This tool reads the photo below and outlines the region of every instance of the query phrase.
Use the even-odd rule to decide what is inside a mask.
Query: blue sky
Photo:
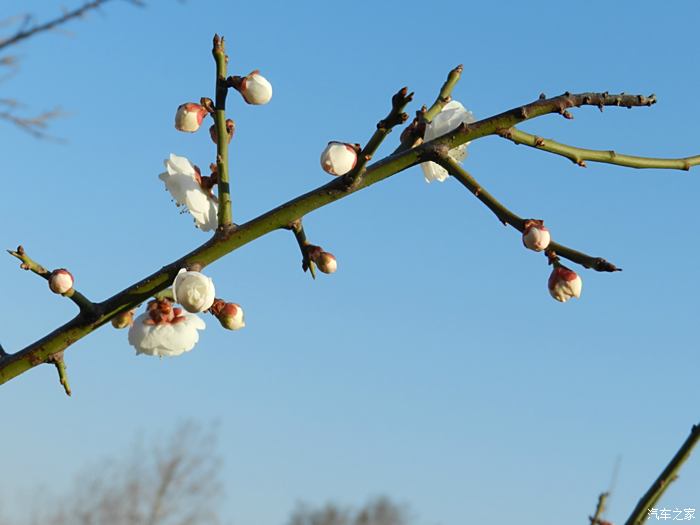
[[[44,365],[2,386],[3,447],[0,483],[5,503],[19,502],[38,485],[56,491],[86,463],[127,451],[137,433],[159,439],[183,419],[219,422],[227,497],[222,512],[237,524],[282,524],[297,501],[358,504],[379,493],[410,505],[418,524],[586,522],[600,491],[607,489],[617,457],[622,462],[607,518],[622,522],[700,417],[698,387],[697,270],[700,183],[695,172],[643,171],[592,163],[584,170],[566,160],[492,137],[472,143],[464,166],[490,191],[519,215],[543,218],[557,241],[618,263],[625,271],[612,275],[579,269],[584,282],[582,299],[559,305],[546,292],[548,269],[543,256],[524,250],[517,232],[505,228],[456,181],[427,185],[416,167],[306,217],[309,239],[337,255],[339,272],[313,281],[301,271],[298,250],[289,232],[272,233],[207,268],[220,293],[245,307],[247,327],[236,334],[221,330],[213,317],[193,352],[172,360],[135,357],[124,333],[107,327],[78,342],[66,354],[74,396],[63,396],[52,368]],[[177,104],[213,95],[212,35],[225,34],[232,75],[260,69],[275,87],[270,105],[249,107],[233,92],[227,109],[238,125],[231,152],[234,221],[243,222],[328,180],[317,160],[328,140],[365,142],[389,107],[390,96],[404,84],[417,94],[411,110],[432,102],[449,69],[462,62],[466,70],[453,95],[480,119],[548,94],[583,91],[655,93],[660,101],[652,108],[580,108],[572,121],[549,115],[524,124],[521,129],[567,143],[648,156],[685,156],[700,152],[694,121],[699,120],[696,23],[700,10],[696,2],[590,2],[580,5],[551,2],[388,2],[383,3],[152,1],[143,10],[118,1],[82,20],[14,47],[22,69],[0,84],[1,97],[21,99],[30,113],[60,106],[67,114],[50,127],[64,142],[39,141],[2,122],[4,174],[1,245],[10,249],[21,243],[45,267],[69,267],[81,292],[100,301],[199,245],[208,237],[177,212],[157,176],[171,151],[206,167],[215,153],[207,134],[179,134],[172,126]],[[19,271],[9,255],[2,261],[0,342],[14,352],[71,318],[75,306],[47,292],[45,281]],[[667,507],[700,507],[700,461],[696,452],[662,501]],[[30,0],[6,5],[5,14],[32,12],[41,20],[58,13],[55,2]],[[399,136],[393,132],[381,152],[391,152]]]

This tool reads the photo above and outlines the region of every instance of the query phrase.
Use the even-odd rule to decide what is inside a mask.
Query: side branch
[[[216,84],[214,116],[217,140],[217,156],[216,160],[218,179],[218,197],[219,201],[218,218],[219,227],[229,227],[232,223],[232,217],[228,155],[229,143],[230,139],[227,128],[225,112],[225,105],[228,91],[228,87],[226,83],[227,67],[228,58],[225,53],[224,37],[214,36],[212,53],[216,64]]]
[[[377,124],[377,129],[359,154],[356,166],[348,173],[344,176],[349,187],[354,187],[364,171],[366,164],[373,156],[381,144],[394,127],[406,121],[409,116],[403,111],[406,106],[413,98],[413,92],[409,93],[405,86],[392,97],[392,108],[389,114]]]
[[[48,281],[52,273],[30,258],[26,253],[23,246],[19,245],[16,251],[10,250],[6,251],[21,261],[20,268],[32,272]],[[62,295],[68,298],[76,304],[82,313],[90,315],[94,315],[96,310],[96,305],[79,292],[72,287],[69,291]]]
[[[499,133],[524,121],[552,113],[558,113],[567,118],[573,118],[567,108],[586,106],[595,106],[601,109],[606,106],[621,106],[629,108],[643,106],[650,106],[656,103],[655,94],[648,97],[640,95],[597,93],[590,93],[572,94],[567,92],[562,95],[551,98],[541,98],[534,102],[517,107],[502,113],[467,125],[463,125],[452,131],[425,144],[428,145],[444,145],[451,149],[472,140],[486,136]]]
[[[458,81],[460,80],[463,69],[463,65],[460,64],[452,70],[450,72],[447,79],[441,88],[438,97],[432,105],[423,115],[423,120],[426,122],[431,122],[436,115],[441,112],[445,105],[452,100],[451,94]]]
[[[499,132],[500,136],[511,141],[516,144],[521,144],[564,157],[581,166],[585,166],[585,161],[605,163],[641,169],[650,168],[688,170],[692,167],[700,164],[700,155],[682,158],[656,158],[635,156],[620,154],[612,150],[597,150],[581,148],[560,143],[533,135],[513,127]]]
[[[89,11],[97,8],[110,0],[94,0],[84,4],[80,7],[66,12],[61,16],[39,25],[35,25],[27,29],[19,31],[10,37],[0,41],[0,50],[15,44],[32,36],[38,33],[50,30],[71,20],[80,17]],[[132,3],[139,4],[137,0],[131,0]]]
[[[700,440],[700,423],[692,427],[691,432],[689,436],[659,476],[640,500],[630,516],[625,523],[625,525],[640,525],[647,519],[649,510],[656,504],[670,484],[677,478],[681,467],[691,454],[693,448]]]
[[[447,155],[437,155],[432,159],[444,168],[491,210],[504,225],[509,225],[522,233],[525,228],[525,220],[508,209],[487,191],[453,159]],[[548,247],[548,251],[553,251],[558,255],[593,270],[604,272],[610,272],[620,270],[615,265],[602,258],[591,256],[551,241]]]
[[[302,269],[305,273],[308,270],[313,279],[316,279],[315,264],[309,256],[308,248],[310,244],[307,239],[301,219],[297,219],[291,223],[288,227],[293,233],[294,235],[302,255]]]

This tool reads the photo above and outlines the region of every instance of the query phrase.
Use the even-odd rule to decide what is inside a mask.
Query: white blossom
[[[159,175],[178,206],[185,206],[194,219],[197,227],[204,231],[215,230],[218,224],[217,219],[218,207],[217,202],[210,192],[203,189],[200,183],[201,178],[190,161],[187,158],[171,154],[164,162],[167,171]]]
[[[137,317],[128,332],[128,342],[136,348],[136,353],[160,357],[173,357],[191,350],[199,340],[198,330],[205,330],[205,322],[196,315],[185,312],[178,308],[172,308],[172,314],[156,320],[151,310]]]
[[[435,116],[431,122],[427,124],[424,136],[424,142],[427,142],[456,129],[462,123],[470,123],[475,121],[473,114],[464,108],[462,104],[456,100],[452,100],[445,105],[440,113]],[[448,173],[444,168],[433,162],[426,162],[421,164],[426,182],[430,182],[436,180],[442,182],[447,179]],[[450,150],[449,149],[448,155],[458,162],[462,162],[467,156],[468,142]]]
[[[181,269],[175,279],[172,286],[173,295],[176,302],[183,306],[184,309],[192,313],[203,312],[211,307],[215,298],[215,289],[212,279],[197,271],[188,271],[185,269]]]

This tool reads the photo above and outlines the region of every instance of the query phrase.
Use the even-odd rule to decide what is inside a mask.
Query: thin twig
[[[605,505],[609,494],[608,492],[604,492],[599,495],[597,504],[596,509],[594,515],[589,517],[590,525],[602,525],[602,516],[605,510]]]
[[[60,351],[52,355],[47,359],[46,363],[54,364],[57,370],[59,377],[59,383],[63,386],[65,393],[69,396],[71,396],[71,389],[69,383],[67,374],[67,370],[63,356],[64,352]]]
[[[313,280],[316,276],[315,271],[315,263],[310,259],[309,254],[308,247],[310,244],[307,240],[303,225],[301,219],[297,219],[290,224],[288,228],[292,231],[294,235],[302,255],[302,268],[304,272],[309,271]]]
[[[656,479],[648,490],[642,497],[624,525],[641,525],[648,517],[648,512],[658,501],[671,483],[677,479],[680,468],[690,455],[694,447],[700,440],[700,423],[692,427],[690,435],[685,441],[666,467]]]
[[[463,65],[459,65],[450,71],[446,80],[442,86],[435,101],[428,110],[424,105],[416,114],[416,116],[412,122],[404,131],[401,135],[401,141],[394,153],[397,153],[413,147],[421,142],[424,135],[426,123],[429,123],[444,107],[451,99],[451,95],[454,88],[461,77],[463,69]]]
[[[0,119],[8,121],[36,138],[58,140],[60,140],[42,131],[46,128],[49,121],[65,114],[57,107],[56,109],[44,112],[34,117],[22,117],[8,111],[0,112]]]
[[[227,66],[228,57],[226,55],[224,38],[214,35],[212,52],[216,65],[215,106],[214,116],[217,138],[217,155],[216,160],[218,180],[218,198],[219,202],[218,217],[219,228],[224,228],[232,225],[232,210],[230,190],[229,165],[228,161],[229,137],[226,123],[225,106],[228,88],[226,84]]]
[[[517,144],[521,144],[564,157],[581,166],[585,166],[585,161],[597,162],[642,169],[650,168],[688,170],[692,167],[700,164],[700,155],[681,158],[658,158],[634,156],[621,154],[611,150],[600,150],[586,149],[559,143],[549,139],[544,139],[513,127],[502,131],[499,135]]]
[[[396,126],[403,123],[408,119],[408,115],[402,111],[413,98],[413,92],[409,93],[405,86],[392,97],[392,108],[387,117],[378,122],[376,130],[368,142],[358,155],[358,160],[356,166],[344,176],[349,188],[353,188],[361,177],[367,163],[373,156],[385,138],[392,130]]]
[[[432,160],[444,168],[491,210],[504,225],[509,225],[522,233],[525,228],[525,220],[512,212],[487,191],[449,155],[437,155]],[[548,247],[548,251],[552,251],[561,256],[588,268],[603,272],[620,271],[615,265],[601,258],[590,256],[557,243],[551,242]]]
[[[20,268],[32,272],[48,281],[50,277],[51,272],[29,257],[21,245],[15,250],[7,250],[9,254],[15,257],[21,261]],[[72,287],[69,291],[62,295],[68,298],[76,304],[82,313],[90,316],[96,314],[96,305]]]
[[[616,106],[629,108],[636,107],[650,106],[656,103],[655,95],[648,96],[628,94],[611,94],[607,92],[599,93],[592,92],[576,94],[567,92],[559,96],[551,98],[542,97],[535,101],[512,109],[497,115],[483,119],[473,123],[461,125],[454,130],[443,135],[423,145],[426,151],[438,145],[445,145],[449,150],[467,142],[489,135],[498,134],[524,121],[549,114],[558,113],[568,119],[574,118],[567,109],[584,106],[595,106],[602,110],[606,106]]]
[[[22,28],[10,37],[0,41],[0,50],[18,43],[39,33],[51,30],[73,19],[79,18],[87,12],[96,9],[111,0],[95,0],[85,3],[81,6],[73,10],[66,12],[62,15],[42,24],[34,25],[30,27]],[[142,5],[142,3],[136,0],[130,0],[133,5]]]

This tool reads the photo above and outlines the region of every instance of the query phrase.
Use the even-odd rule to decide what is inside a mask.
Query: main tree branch
[[[5,382],[46,361],[48,357],[66,348],[123,312],[130,310],[170,286],[179,269],[195,264],[206,265],[270,232],[287,227],[295,220],[313,211],[370,186],[406,169],[429,159],[437,146],[444,145],[449,149],[466,142],[497,133],[523,121],[551,113],[565,112],[565,108],[583,105],[613,105],[617,106],[650,105],[656,101],[653,97],[588,93],[573,95],[568,93],[558,97],[539,100],[465,126],[418,147],[399,152],[368,166],[357,186],[349,192],[344,181],[338,178],[261,215],[234,229],[228,228],[219,231],[205,244],[95,306],[100,315],[93,319],[81,314],[56,330],[18,352],[0,357],[0,384]],[[559,255],[575,260],[558,245],[555,249]]]
[[[585,166],[585,161],[605,163],[634,168],[650,168],[688,170],[692,167],[700,164],[700,155],[681,158],[657,158],[634,156],[621,154],[611,150],[601,150],[585,149],[556,142],[552,140],[542,138],[512,127],[501,132],[501,136],[517,144],[523,144],[544,151],[565,157],[578,165]]]

